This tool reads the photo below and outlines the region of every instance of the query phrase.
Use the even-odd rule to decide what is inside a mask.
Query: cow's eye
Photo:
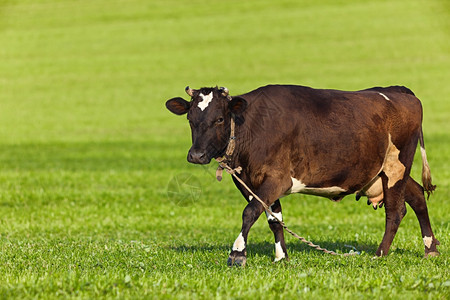
[[[222,124],[224,122],[224,118],[220,117],[216,120],[216,124]]]

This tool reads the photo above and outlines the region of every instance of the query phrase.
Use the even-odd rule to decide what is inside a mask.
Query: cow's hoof
[[[227,266],[230,267],[232,266],[234,262],[234,258],[230,257],[229,257],[227,261]]]
[[[376,254],[377,257],[381,257],[386,256],[388,255],[388,251],[384,251],[380,249],[378,249],[375,254]]]
[[[432,257],[436,257],[440,255],[441,254],[437,251],[432,251],[424,254],[426,255],[424,256],[425,258]]]
[[[359,201],[361,197],[362,196],[358,193],[356,193],[355,197],[357,202],[358,201]]]
[[[273,262],[271,263],[275,264],[279,264],[285,262],[289,262],[289,257],[283,257],[285,258],[277,259],[275,258]]]
[[[246,261],[246,257],[244,256],[239,256],[235,258],[234,265],[240,267],[245,267]]]
[[[240,267],[244,267],[246,263],[246,256],[244,255],[237,255],[233,253],[231,253],[227,261],[227,263],[228,267],[232,267],[235,266]]]

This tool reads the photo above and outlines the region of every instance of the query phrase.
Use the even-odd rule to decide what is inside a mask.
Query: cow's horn
[[[192,89],[188,86],[185,88],[186,93],[190,96],[193,97],[194,90]]]
[[[228,88],[225,87],[221,87],[220,90],[222,91],[222,95],[226,97],[227,99],[231,100],[231,95],[230,97]]]
[[[229,95],[229,91],[228,88],[224,87],[220,87],[221,92],[222,90],[222,94],[223,96],[227,96]]]

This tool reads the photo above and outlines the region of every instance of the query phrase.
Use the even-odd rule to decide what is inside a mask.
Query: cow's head
[[[187,160],[192,163],[201,164],[208,164],[212,158],[217,158],[224,155],[230,138],[230,127],[232,114],[239,115],[246,109],[247,101],[240,97],[231,97],[226,88],[202,88],[198,90],[193,90],[186,86],[186,93],[191,97],[191,101],[187,101],[179,97],[171,99],[166,102],[166,107],[173,113],[179,115],[187,114],[187,118],[190,124],[192,137],[192,146],[188,153]]]

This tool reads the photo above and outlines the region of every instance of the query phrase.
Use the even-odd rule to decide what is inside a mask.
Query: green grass
[[[321,298],[449,299],[450,295],[449,257],[450,167],[450,10],[445,1],[422,0],[334,1],[110,1],[24,1],[0,1],[0,298],[37,299],[66,298]],[[375,212],[362,201],[356,203],[350,195],[340,203],[297,194],[283,199],[284,219],[294,231],[331,250],[348,252],[347,244],[357,247],[363,255],[349,258],[327,256],[312,250],[291,237],[286,238],[291,261],[272,264],[274,254],[272,233],[262,217],[250,231],[247,266],[243,269],[225,267],[230,248],[240,229],[242,210],[246,204],[227,176],[221,184],[214,181],[214,166],[205,167],[189,165],[185,157],[190,145],[189,127],[184,117],[176,117],[164,109],[165,99],[184,95],[184,87],[227,86],[232,94],[242,93],[269,83],[293,83],[317,87],[353,90],[382,85],[401,84],[410,87],[423,102],[425,139],[433,177],[438,189],[428,202],[432,225],[440,244],[441,257],[423,260],[423,245],[417,220],[409,207],[388,257],[372,259],[384,232],[384,209]],[[186,205],[177,205],[167,193],[168,183],[182,173],[192,173],[202,192]],[[413,176],[420,179],[420,159],[417,155]]]

